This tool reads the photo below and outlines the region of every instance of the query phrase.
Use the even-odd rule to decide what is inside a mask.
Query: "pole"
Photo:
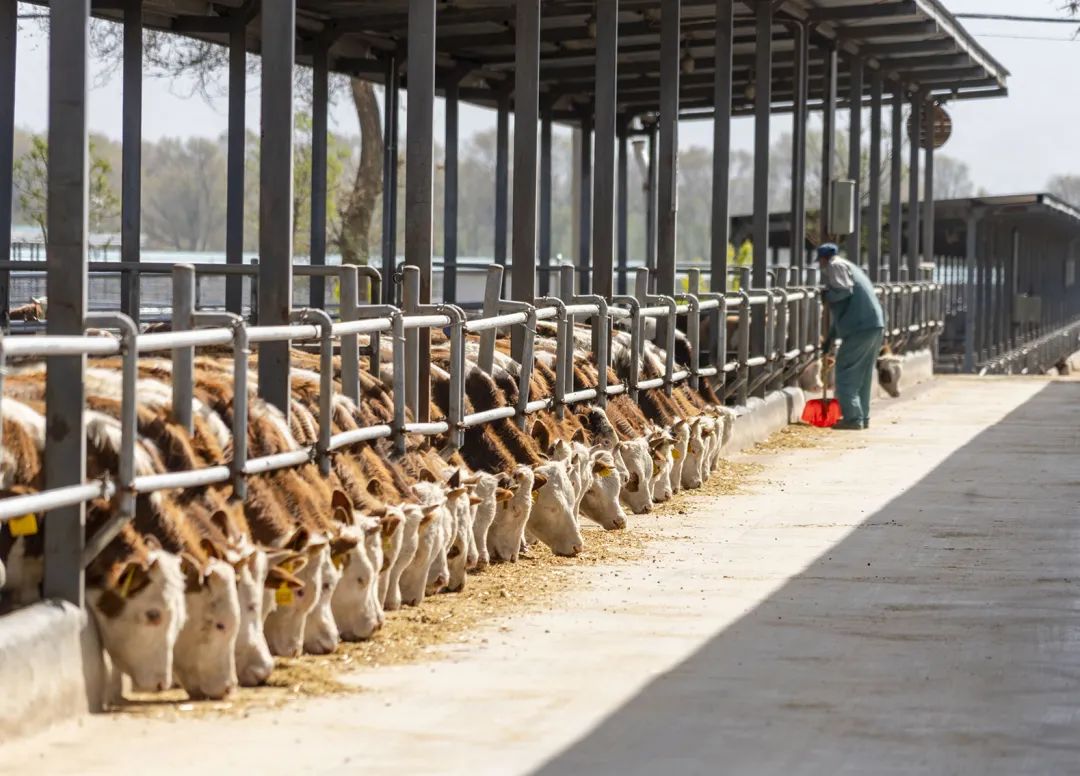
[[[581,191],[579,215],[580,219],[579,235],[577,285],[581,293],[590,293],[591,284],[590,267],[591,263],[592,217],[593,204],[592,200],[593,160],[592,140],[593,128],[593,117],[590,115],[581,117],[580,187]]]
[[[836,113],[838,94],[838,60],[836,50],[830,46],[824,51],[825,87],[823,109],[823,123],[821,193],[819,243],[825,242],[829,239],[831,224],[831,185],[834,173]]]
[[[711,232],[710,291],[722,293],[727,290],[728,255],[730,240],[730,202],[729,198],[732,96],[733,88],[734,12],[734,0],[717,0],[716,7],[714,101]]]
[[[510,98],[507,93],[499,96],[497,114],[495,192],[495,216],[494,257],[496,263],[505,266],[507,258],[507,227],[509,190],[508,186],[509,168],[509,122]]]
[[[540,0],[517,0],[516,18],[514,170],[513,225],[511,296],[515,300],[531,302],[536,294],[538,149],[540,34],[541,15]],[[512,352],[515,359],[521,362],[524,345],[523,327],[514,327],[512,331]]]
[[[311,159],[310,253],[311,266],[324,266],[326,262],[327,179],[328,83],[329,50],[326,44],[320,42],[316,47],[313,58],[312,122]],[[314,275],[309,278],[309,304],[312,308],[325,309],[325,280],[323,276]]]
[[[123,30],[122,149],[121,182],[121,262],[137,264],[140,260],[141,210],[142,74],[142,0],[125,0]],[[121,309],[138,324],[140,308],[139,292],[140,282],[138,273],[126,273],[121,276]]]
[[[808,68],[807,31],[803,24],[796,22],[791,25],[793,32],[795,67],[795,91],[793,117],[792,194],[791,213],[792,217],[791,234],[790,262],[792,266],[800,266],[804,264],[806,237],[806,219],[805,214],[807,111],[808,87]]]
[[[552,191],[552,120],[550,114],[545,114],[541,121],[540,158],[540,188],[539,265],[541,269],[539,276],[539,289],[542,296],[550,295],[551,239]]]
[[[456,81],[446,87],[445,98],[445,160],[444,183],[444,244],[443,275],[443,300],[448,303],[456,303],[457,299],[458,222],[459,188],[459,85]]]
[[[862,129],[862,103],[864,80],[864,68],[862,58],[852,57],[850,64],[850,90],[849,94],[850,118],[848,176],[854,183],[853,212],[853,230],[847,239],[848,259],[858,266],[862,263],[861,225],[862,218],[861,197],[862,186],[861,173],[862,147],[861,143]]]
[[[902,259],[903,221],[902,192],[903,158],[903,111],[904,93],[901,85],[897,84],[893,87],[891,120],[890,179],[890,213],[889,217],[890,245],[889,281],[894,282],[899,281]]]
[[[932,102],[927,102],[925,108],[926,133],[930,140],[925,151],[924,189],[923,194],[924,207],[923,220],[923,259],[927,262],[934,262],[934,246],[934,181],[935,171],[934,148],[934,106]]]
[[[617,187],[617,251],[617,293],[624,296],[627,292],[628,258],[628,189],[629,156],[628,125],[624,119],[619,125],[619,153]]]
[[[11,2],[0,7],[0,259],[5,261],[11,258],[11,231],[13,180],[16,66],[17,32],[17,3]],[[0,269],[0,330],[6,330],[9,322],[10,292],[10,272]]]
[[[595,168],[593,179],[594,230],[592,237],[592,292],[609,299],[613,291],[613,269],[615,249],[616,139],[618,21],[619,5],[618,0],[597,0],[595,13],[597,22],[595,77]]]
[[[881,194],[883,76],[879,69],[871,74],[871,117],[870,140],[869,183],[868,261],[872,282],[880,282],[881,250],[882,235],[881,224],[882,207]]]
[[[920,157],[922,95],[917,93],[911,100],[912,115],[910,136],[909,189],[907,213],[908,217],[908,277],[913,280],[917,277],[920,260],[920,247],[919,243],[920,227],[919,167]]]
[[[226,220],[226,263],[232,265],[243,264],[245,171],[246,109],[246,28],[242,13],[234,19],[229,33],[227,165]],[[226,309],[233,314],[242,314],[243,300],[243,277],[238,275],[228,275],[226,279]]]
[[[769,256],[769,182],[772,61],[772,26],[773,14],[771,0],[764,0],[756,4],[756,36],[755,41],[756,67],[754,177],[753,232],[754,236],[752,284],[754,288],[765,288],[767,284],[767,272]]]
[[[394,285],[392,281],[396,272],[397,254],[398,137],[399,133],[399,94],[400,82],[399,63],[396,55],[391,55],[386,62],[385,82],[383,182],[382,203],[383,207],[382,262],[383,291],[384,303],[394,304]]]
[[[656,294],[672,295],[675,291],[678,134],[681,31],[681,0],[662,0],[661,11],[659,158],[658,192]],[[658,326],[658,341],[664,341],[663,327]]]

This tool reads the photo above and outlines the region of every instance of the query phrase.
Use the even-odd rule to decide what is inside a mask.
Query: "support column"
[[[580,177],[579,240],[576,278],[576,286],[581,293],[589,293],[591,286],[591,275],[589,271],[591,259],[593,204],[592,200],[593,186],[593,147],[592,143],[593,127],[592,115],[581,118],[581,133]]]
[[[658,224],[657,201],[659,156],[658,151],[658,126],[655,122],[649,129],[648,140],[648,161],[646,191],[646,265],[650,272],[650,277],[654,284],[657,264],[657,240]]]
[[[497,112],[495,191],[495,214],[494,259],[497,264],[505,266],[507,258],[507,233],[509,189],[509,124],[510,98],[509,94],[502,94],[499,99]]]
[[[973,210],[968,216],[966,227],[966,281],[964,289],[964,317],[965,325],[964,358],[964,371],[972,374],[975,370],[977,288],[976,283],[977,261],[977,237],[979,214]]]
[[[836,115],[838,88],[838,60],[836,50],[830,46],[824,51],[824,93],[823,112],[821,196],[819,238],[819,244],[828,241],[830,234],[831,210],[831,185],[834,174]]]
[[[48,202],[47,290],[49,299],[47,331],[51,335],[82,335],[86,308],[88,196],[87,63],[90,0],[72,0],[50,3],[48,146],[50,150],[47,184]],[[85,356],[68,356],[47,358],[46,403],[45,488],[50,489],[82,483],[85,475],[86,450],[83,411],[85,400]],[[81,556],[85,542],[85,506],[81,504],[50,510],[44,530],[44,598],[60,598],[82,607],[84,592]]]
[[[265,5],[261,11],[262,45],[260,196],[258,319],[261,325],[289,324],[292,308],[293,166],[293,70],[295,59],[295,0],[280,0]],[[289,342],[266,342],[259,346],[259,396],[279,408],[288,418],[290,391]]]
[[[881,251],[882,236],[881,221],[882,200],[881,193],[883,75],[879,69],[871,74],[871,116],[870,139],[869,184],[868,257],[871,281],[880,283]]]
[[[141,259],[140,237],[141,231],[141,154],[142,130],[142,0],[125,0],[123,27],[122,148],[121,183],[121,262],[138,263]],[[139,274],[123,274],[121,278],[121,310],[138,322],[140,309]]]
[[[239,14],[232,22],[229,39],[229,88],[228,101],[226,223],[226,264],[241,265],[243,261],[245,207],[244,198],[245,189],[246,97],[246,26],[243,14]],[[226,310],[241,315],[243,306],[243,277],[230,275],[226,277]]]
[[[550,114],[545,114],[541,121],[540,158],[540,190],[539,263],[541,270],[539,274],[539,287],[541,296],[550,296],[551,282],[551,275],[552,201],[552,120]]]
[[[721,293],[727,291],[728,251],[730,240],[730,163],[734,30],[734,0],[716,0],[714,101],[712,191],[710,266],[710,291]]]
[[[0,260],[8,261],[11,254],[11,222],[12,214],[14,122],[17,34],[17,3],[11,2],[0,7]],[[6,330],[9,322],[10,292],[10,272],[0,270],[0,330]]]
[[[622,120],[619,127],[619,153],[617,187],[617,293],[624,296],[627,292],[628,286],[628,186],[629,158],[628,125],[626,121]]]
[[[767,285],[767,273],[769,258],[769,188],[770,128],[772,93],[772,27],[773,13],[771,1],[765,0],[756,4],[756,36],[755,41],[756,67],[754,171],[753,234],[753,258],[752,287],[764,289]]]
[[[328,97],[328,65],[329,53],[327,45],[320,42],[314,51],[313,62],[311,173],[310,246],[310,262],[312,266],[324,266],[326,262],[326,236]],[[326,305],[325,298],[325,277],[312,275],[309,279],[309,305],[313,308],[324,309]]]
[[[610,299],[613,291],[613,269],[615,249],[616,125],[618,20],[619,6],[618,0],[596,0],[595,125],[595,166],[593,181],[594,228],[592,238],[592,292]]]
[[[459,85],[456,81],[447,87],[445,94],[445,159],[444,182],[444,219],[443,300],[447,303],[457,303],[458,219],[459,187],[458,177],[459,135]]]
[[[922,98],[921,94],[915,94],[911,102],[912,115],[910,136],[909,181],[909,191],[907,207],[908,223],[908,277],[911,281],[917,278],[920,261],[920,246],[919,242],[920,230],[919,170],[921,129],[921,110]]]
[[[384,303],[391,304],[395,302],[395,285],[393,278],[396,271],[397,233],[397,200],[398,188],[399,96],[400,82],[399,63],[395,55],[391,55],[386,62],[384,112],[384,138],[382,212],[382,267]]]
[[[932,102],[927,102],[924,108],[924,121],[926,125],[927,136],[930,140],[925,151],[925,160],[923,202],[923,259],[927,262],[934,262],[934,246],[934,143],[933,139],[934,125],[934,107]]]
[[[806,138],[807,132],[808,68],[807,31],[802,23],[796,22],[791,25],[793,35],[795,70],[794,75],[792,181],[792,197],[791,210],[792,222],[790,240],[790,264],[801,268],[805,264],[806,222],[805,212],[806,166]]]
[[[408,7],[408,72],[409,104],[407,113],[405,219],[405,263],[419,268],[419,304],[430,304],[433,239],[433,178],[436,18],[436,0],[410,0]],[[417,414],[417,422],[426,422],[429,416],[430,398],[430,330],[419,331]]]
[[[659,153],[656,293],[669,295],[675,293],[678,132],[681,32],[681,0],[662,0],[661,13]]]
[[[514,169],[513,226],[511,296],[515,300],[531,302],[536,297],[537,221],[537,189],[539,98],[540,25],[541,15],[540,0],[517,0],[516,16]],[[514,327],[512,339],[514,356],[520,363],[523,341],[521,327]]]
[[[853,232],[848,236],[847,243],[848,258],[857,266],[862,265],[862,250],[861,225],[862,219],[861,196],[862,189],[861,166],[862,101],[864,68],[862,58],[852,57],[850,64],[849,110],[850,114],[848,176],[854,183],[854,197]]]
[[[903,115],[904,93],[901,84],[893,86],[891,122],[890,192],[889,239],[890,244],[889,267],[889,282],[897,282],[900,277],[900,268],[902,264],[903,220],[902,188],[903,166]]]

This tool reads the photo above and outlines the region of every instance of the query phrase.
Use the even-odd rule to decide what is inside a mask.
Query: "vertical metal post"
[[[734,30],[734,0],[717,0],[716,9],[713,141],[712,194],[710,260],[710,291],[723,294],[727,289],[728,250],[730,241],[730,204],[729,199]]]
[[[326,234],[328,111],[328,78],[329,50],[325,43],[319,42],[313,54],[312,95],[311,185],[310,222],[310,262],[312,266],[324,266],[326,262]],[[309,279],[309,304],[311,308],[325,309],[325,277],[313,274]]]
[[[530,302],[536,297],[537,221],[537,207],[540,32],[541,13],[539,0],[518,0],[516,17],[514,175],[511,299]],[[525,342],[525,333],[522,327],[513,327],[511,334],[513,357],[521,363]]]
[[[1015,301],[1017,286],[1017,276],[1020,248],[1020,236],[1019,229],[1013,228],[1011,235],[1010,248],[1005,275],[1005,286],[1007,318],[1008,322],[1007,336],[1009,349],[1014,349],[1017,345],[1016,328],[1013,322],[1015,311]]]
[[[194,369],[194,348],[187,347],[172,349],[172,401],[174,421],[190,434],[194,431],[192,406]],[[173,331],[185,331],[193,328],[195,307],[196,281],[195,268],[190,264],[174,264],[172,274],[172,316],[171,323]]]
[[[142,0],[125,0],[123,27],[122,151],[121,180],[121,262],[136,263],[140,262],[141,206],[142,81]],[[128,272],[121,275],[121,309],[138,324],[140,308],[140,275],[136,272]]]
[[[862,131],[862,99],[864,83],[864,67],[862,59],[856,56],[851,58],[850,69],[849,110],[850,114],[848,176],[854,183],[853,231],[847,238],[848,259],[858,266],[862,264],[861,225],[862,218],[861,197],[862,186],[861,173],[862,147],[861,143]]]
[[[292,306],[293,173],[293,69],[295,58],[295,22],[296,0],[281,0],[263,6],[261,17],[262,30],[261,147],[260,157],[259,300],[258,321],[263,325],[281,325],[290,323]],[[261,343],[259,350],[259,395],[288,416],[290,393],[289,341]]]
[[[825,87],[823,109],[821,194],[819,243],[827,241],[830,234],[831,210],[831,185],[834,173],[836,113],[838,90],[838,57],[835,49],[830,44],[824,51]]]
[[[456,81],[445,88],[445,159],[444,182],[444,224],[443,301],[449,303],[457,303],[458,219],[459,185],[458,181],[459,131],[459,85]]]
[[[50,4],[49,87],[48,141],[50,152],[47,183],[48,203],[47,287],[49,299],[47,330],[50,335],[82,335],[86,305],[88,198],[87,59],[90,0],[70,0]],[[82,483],[85,473],[86,449],[83,413],[85,397],[85,356],[49,357],[46,376],[46,409],[45,486],[50,489]],[[81,504],[52,510],[44,529],[44,598],[61,598],[81,607],[85,593],[81,557],[85,541],[85,506]]]
[[[0,7],[0,260],[6,261],[11,258],[11,228],[13,181],[16,65],[17,33],[17,3],[11,2]],[[6,330],[9,322],[10,290],[10,273],[6,270],[0,270],[0,330]]]
[[[869,189],[868,258],[871,280],[880,283],[881,250],[882,234],[881,226],[882,204],[881,193],[883,76],[879,69],[871,74],[871,112],[869,178]]]
[[[395,285],[393,281],[397,262],[397,228],[398,162],[400,83],[399,62],[396,55],[392,55],[386,60],[384,114],[384,136],[382,214],[382,254],[383,302],[392,305],[395,300]]]
[[[408,19],[408,72],[409,106],[407,117],[407,145],[405,211],[405,263],[419,268],[419,304],[429,304],[431,300],[431,270],[433,246],[433,139],[435,88],[436,0],[410,0]],[[418,356],[418,387],[416,417],[419,423],[427,421],[430,405],[430,330],[419,331]]]
[[[420,354],[419,349],[420,330],[416,328],[407,328],[405,332],[405,374],[404,378],[406,405],[412,414],[414,421],[418,421],[419,371]],[[407,258],[402,270],[402,311],[407,316],[417,315],[420,302],[420,273],[419,268],[409,263]]]
[[[552,117],[546,113],[541,119],[539,190],[540,188],[539,219],[539,289],[541,297],[549,295],[551,286],[551,272],[552,180]]]
[[[358,404],[360,400],[359,375],[358,335],[341,335],[341,373],[340,378],[343,394]],[[358,320],[359,292],[358,272],[355,266],[341,266],[339,277],[340,289],[340,317],[343,322]],[[376,343],[376,337],[372,336],[372,345]]]
[[[933,102],[926,102],[925,109],[926,134],[929,140],[925,152],[925,163],[923,194],[923,260],[927,262],[934,262],[934,172],[934,119],[935,111]]]
[[[582,116],[580,136],[581,140],[580,173],[579,241],[577,267],[577,287],[581,293],[589,293],[591,288],[591,278],[589,270],[591,263],[593,192],[593,145],[592,141],[593,129],[593,115]]]
[[[802,23],[792,22],[795,67],[793,112],[791,233],[790,262],[791,267],[801,267],[805,260],[806,219],[805,214],[807,116],[808,78],[807,30]]]
[[[976,302],[977,238],[979,214],[973,210],[967,217],[966,230],[966,282],[964,291],[965,301],[964,308],[965,334],[964,353],[964,372],[971,373],[975,372],[976,356]]]
[[[495,213],[494,258],[496,263],[505,266],[507,257],[507,231],[509,187],[509,127],[510,95],[506,92],[499,97],[497,109],[495,192]]]
[[[244,16],[240,14],[233,21],[229,36],[229,66],[227,152],[226,232],[226,263],[232,265],[243,264],[245,192],[246,143],[246,29]],[[242,314],[243,302],[243,276],[230,274],[226,279],[226,309],[233,314]],[[252,277],[251,284],[256,287],[257,279]]]
[[[598,0],[595,5],[596,25],[595,86],[595,167],[593,178],[594,231],[592,237],[592,292],[609,299],[613,292],[613,270],[615,254],[616,124],[618,22],[619,0]]]
[[[675,292],[678,141],[678,128],[681,40],[681,0],[662,0],[661,11],[660,90],[660,139],[657,214],[657,265],[655,275],[656,294],[670,295]],[[667,324],[674,325],[673,321],[658,319],[658,341],[665,341]]]
[[[492,264],[487,269],[485,291],[482,314],[485,319],[499,315],[499,304],[503,283],[504,267]],[[491,374],[493,369],[494,352],[497,333],[497,329],[488,329],[480,333],[480,340],[477,364],[482,371]]]
[[[894,282],[899,280],[902,261],[903,219],[902,192],[903,162],[903,110],[904,94],[902,86],[898,84],[893,87],[891,121],[890,156],[890,174],[889,251],[889,281]]]
[[[920,259],[920,222],[919,171],[921,136],[921,115],[922,95],[918,93],[912,98],[911,105],[912,114],[910,135],[909,190],[907,207],[908,223],[908,277],[913,281],[917,276]]]
[[[628,132],[629,128],[626,120],[621,120],[619,127],[619,147],[617,185],[617,293],[624,296],[627,292],[628,258],[628,229],[629,213],[628,194],[629,151]]]
[[[646,268],[654,274],[657,266],[657,238],[658,226],[657,199],[658,177],[658,125],[654,123],[649,127],[648,142],[648,161],[646,191]]]

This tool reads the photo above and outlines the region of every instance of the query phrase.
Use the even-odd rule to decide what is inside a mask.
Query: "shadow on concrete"
[[[632,699],[537,772],[546,776],[578,774],[1005,773],[1080,773],[1080,383],[1050,383],[1031,400],[957,451],[925,478],[880,510],[752,611],[721,632],[675,668],[652,681]]]

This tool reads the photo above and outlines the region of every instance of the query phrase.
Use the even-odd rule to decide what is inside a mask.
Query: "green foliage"
[[[44,135],[36,134],[30,137],[29,148],[15,160],[13,168],[13,183],[17,199],[17,205],[22,217],[39,228],[44,241],[48,242],[48,143]],[[119,214],[119,200],[110,180],[113,165],[98,152],[96,142],[92,138],[89,144],[89,231],[102,233],[112,227]]]

